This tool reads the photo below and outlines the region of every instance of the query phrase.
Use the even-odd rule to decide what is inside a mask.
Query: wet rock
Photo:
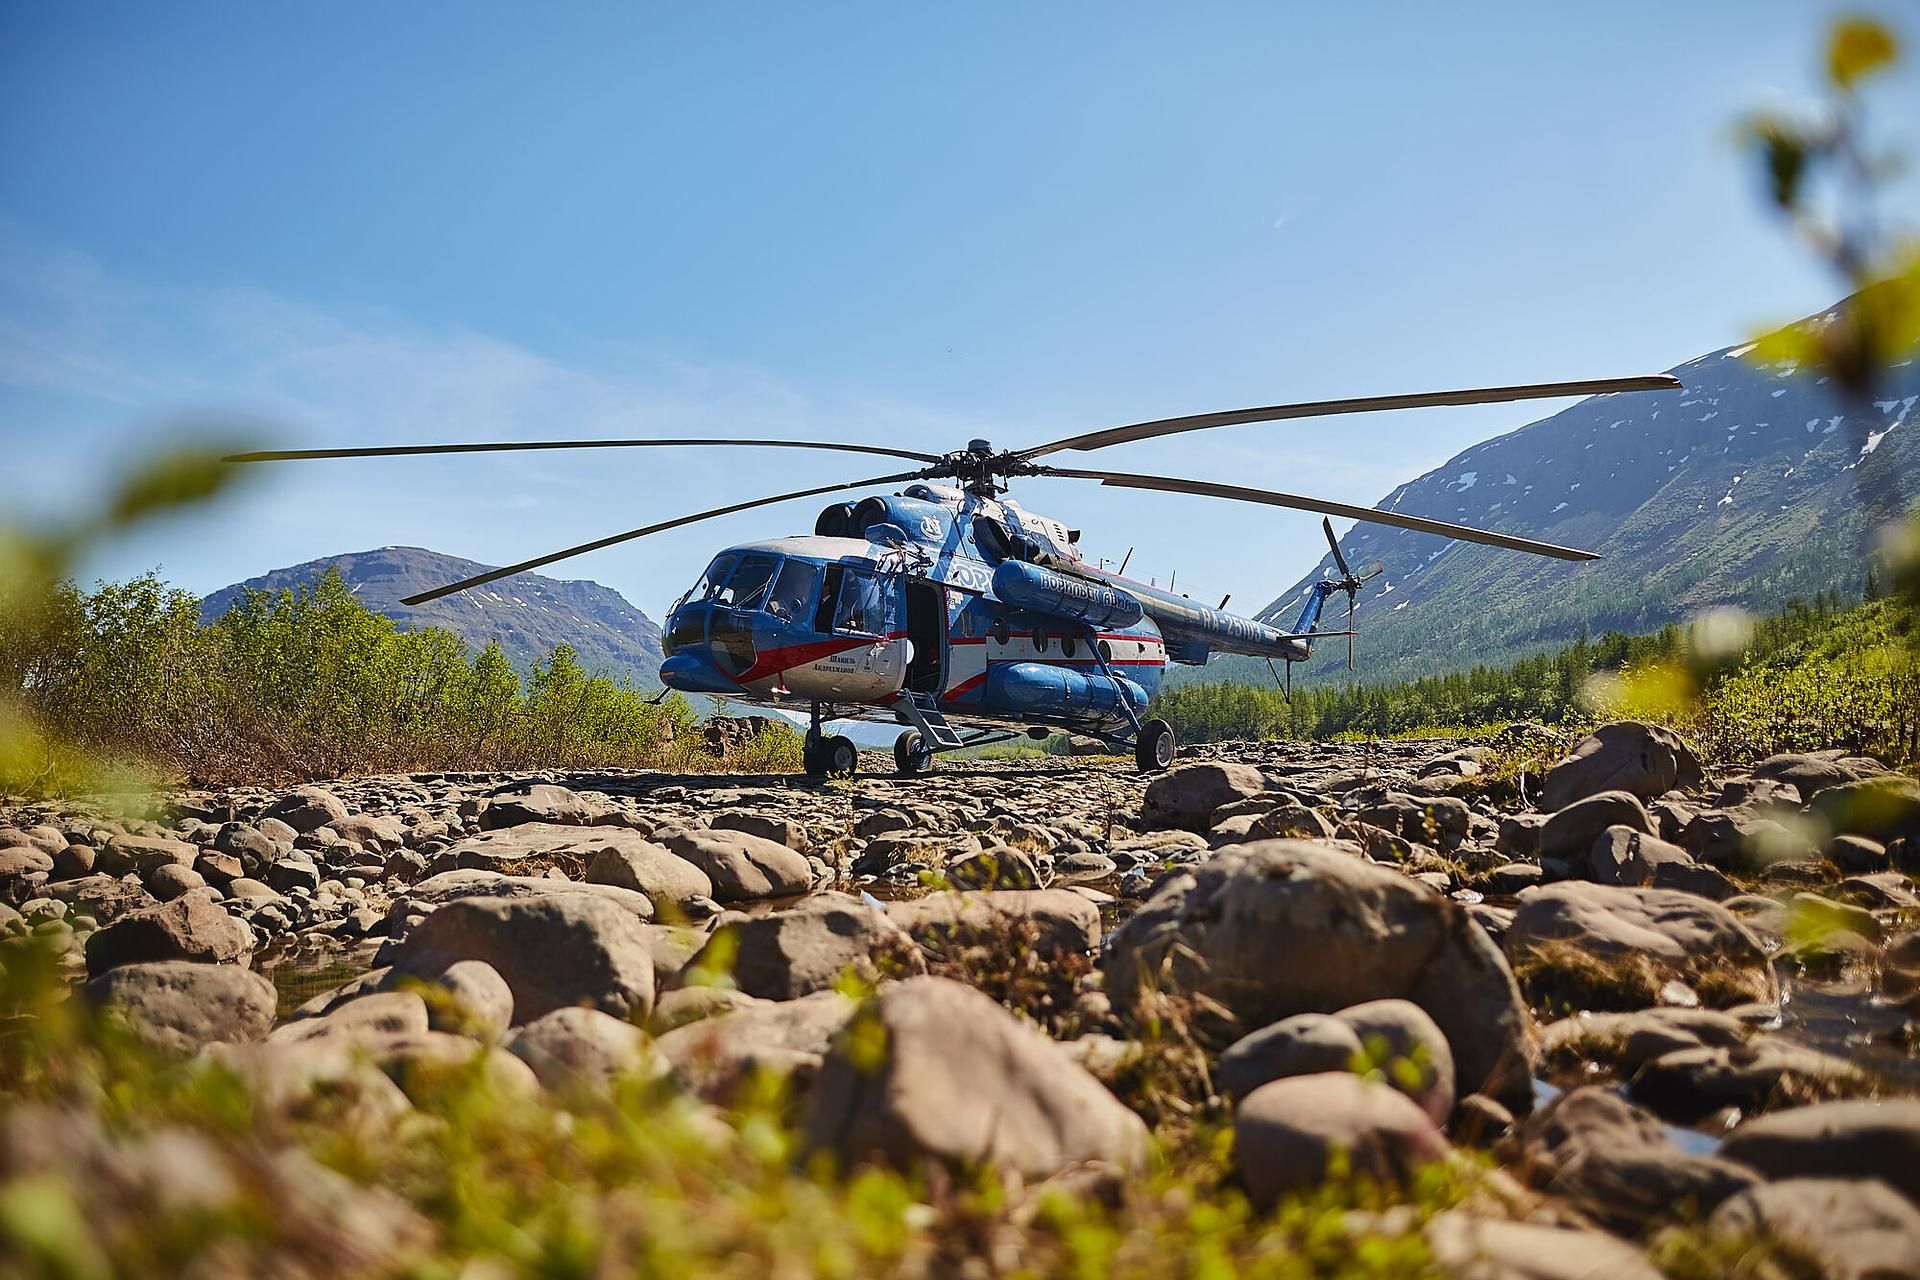
[[[1282,1196],[1318,1185],[1326,1178],[1334,1153],[1341,1153],[1353,1173],[1387,1185],[1404,1182],[1419,1165],[1446,1157],[1447,1142],[1419,1106],[1395,1090],[1344,1072],[1281,1078],[1258,1088],[1241,1102],[1234,1116],[1234,1158],[1242,1182],[1256,1208],[1266,1209]]]
[[[117,966],[138,962],[180,960],[207,963],[232,963],[250,954],[254,940],[250,930],[223,910],[208,890],[193,890],[162,904],[128,914],[92,934],[85,943],[88,974],[97,976]]]
[[[1776,1037],[1761,1034],[1738,1046],[1680,1050],[1660,1056],[1642,1066],[1628,1086],[1632,1098],[1678,1124],[1692,1124],[1726,1108],[1750,1113],[1780,1106],[1792,1106],[1809,1098],[1862,1091],[1868,1081],[1850,1062]]]
[[[1071,1170],[1129,1168],[1144,1164],[1149,1143],[1145,1124],[1063,1050],[988,997],[966,986],[942,978],[920,977],[888,987],[836,1041],[813,1086],[805,1121],[808,1145],[833,1154],[844,1169],[871,1161],[908,1169],[927,1160],[961,1166],[983,1165],[1040,1179]]]
[[[514,994],[514,1022],[525,1023],[563,1006],[584,1005],[624,1018],[645,1018],[656,994],[650,948],[641,923],[628,911],[598,898],[573,893],[526,898],[462,898],[435,909],[393,954],[395,970],[432,979],[462,960],[481,960],[495,968]]]
[[[1525,1010],[1504,959],[1464,909],[1388,869],[1331,846],[1297,841],[1270,841],[1237,847],[1192,870],[1171,874],[1114,937],[1103,965],[1116,1011],[1128,1016],[1154,988],[1203,993],[1227,1009],[1242,1027],[1258,1027],[1303,1012],[1332,1012],[1371,1000],[1392,997],[1409,999],[1426,1011],[1453,1047],[1460,1087],[1489,1094],[1521,1113],[1532,1105]]]
[[[164,1053],[187,1057],[214,1040],[240,1042],[261,1040],[272,1027],[276,1008],[276,990],[266,978],[235,965],[163,961],[125,964],[109,969],[88,983],[85,992],[88,1003],[97,1010],[123,1020],[144,1043]]]
[[[1624,791],[1647,801],[1674,790],[1691,790],[1701,785],[1704,776],[1699,761],[1684,739],[1666,728],[1635,721],[1623,721],[1604,725],[1575,745],[1571,753],[1551,768],[1544,781],[1541,804],[1545,810],[1558,811],[1580,799],[1609,791]]]
[[[330,823],[348,817],[348,807],[337,796],[327,789],[316,786],[305,786],[294,790],[268,807],[264,816],[284,824],[294,833],[302,833],[318,829]]]
[[[883,977],[925,972],[925,961],[911,937],[883,913],[844,893],[821,893],[809,897],[791,909],[727,925],[717,931],[708,946],[732,952],[734,983],[747,994],[774,1000],[789,1000],[831,987],[848,973],[870,984]]]
[[[1519,1155],[1515,1162],[1532,1185],[1568,1201],[1582,1213],[1621,1235],[1636,1236],[1660,1220],[1695,1221],[1732,1195],[1754,1186],[1760,1179],[1751,1169],[1727,1159],[1687,1154],[1674,1145],[1659,1119],[1605,1088],[1583,1087],[1558,1096],[1518,1127],[1513,1144]]]
[[[1751,1029],[1731,1013],[1703,1009],[1654,1008],[1624,1013],[1583,1013],[1548,1024],[1540,1033],[1540,1046],[1548,1063],[1591,1061],[1606,1065],[1623,1077],[1630,1077],[1647,1062],[1675,1051],[1713,1047],[1731,1048],[1744,1043]]]
[[[1638,798],[1626,791],[1614,790],[1597,793],[1572,802],[1551,815],[1541,829],[1539,847],[1540,857],[1559,859],[1578,866],[1589,866],[1592,847],[1610,827],[1624,826],[1636,832],[1651,835],[1655,830],[1654,821]]]
[[[669,849],[708,876],[713,886],[712,896],[722,903],[792,895],[805,892],[812,886],[812,872],[804,856],[784,845],[746,832],[705,830],[660,832]]]
[[[1539,965],[1545,981],[1551,982],[1560,962],[1588,958],[1623,967],[1613,990],[1621,1000],[1651,1003],[1653,991],[1672,978],[1692,985],[1708,1003],[1723,1005],[1776,997],[1777,992],[1764,948],[1735,915],[1717,903],[1672,890],[1565,883],[1529,890],[1521,895],[1504,944],[1517,965]]]
[[[1146,788],[1141,815],[1144,823],[1204,833],[1212,828],[1215,809],[1258,795],[1267,789],[1266,778],[1252,765],[1208,762],[1183,765],[1154,778]]]
[[[666,1072],[667,1064],[652,1054],[648,1035],[636,1026],[591,1008],[559,1008],[516,1029],[504,1042],[503,1048],[528,1064],[544,1087],[553,1090],[606,1088],[614,1079],[625,1076],[655,1077]]]
[[[1705,1225],[1708,1236],[1743,1243],[1757,1239],[1781,1242],[1813,1262],[1826,1280],[1882,1280],[1920,1276],[1920,1210],[1881,1181],[1807,1177],[1793,1177],[1753,1187],[1721,1204]]]
[[[1745,1121],[1721,1143],[1720,1155],[1748,1165],[1772,1179],[1800,1177],[1847,1179],[1882,1178],[1916,1205],[1920,1205],[1920,1100],[1903,1099],[1829,1102],[1787,1110]]]

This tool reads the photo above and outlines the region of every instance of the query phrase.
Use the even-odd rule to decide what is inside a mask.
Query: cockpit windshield
[[[725,551],[714,559],[701,579],[688,594],[687,600],[704,601],[713,599],[726,584],[740,560],[739,554]]]
[[[750,553],[741,558],[738,566],[714,599],[720,606],[752,611],[761,607],[779,561],[777,557],[768,554]]]

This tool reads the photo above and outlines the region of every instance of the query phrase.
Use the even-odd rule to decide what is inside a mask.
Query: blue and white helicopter
[[[1168,768],[1177,745],[1170,725],[1145,715],[1169,664],[1203,665],[1214,654],[1241,654],[1292,663],[1307,660],[1317,639],[1346,636],[1352,665],[1352,613],[1358,590],[1383,567],[1349,568],[1327,519],[1322,522],[1339,574],[1316,581],[1290,630],[1205,605],[1086,562],[1077,530],[1025,510],[1004,495],[1012,478],[1058,477],[1312,511],[1571,560],[1598,558],[1590,552],[1431,519],[1279,492],[1162,476],[1056,467],[1037,459],[1213,427],[1360,412],[1680,388],[1670,374],[1280,405],[1145,422],[1013,450],[997,450],[984,439],[940,455],[876,445],[766,439],[618,439],[404,446],[249,453],[234,462],[587,448],[736,447],[811,449],[895,457],[923,464],[916,470],[784,493],[673,518],[477,575],[403,600],[414,605],[654,533],[771,504],[866,488],[903,485],[898,491],[834,502],[819,514],[812,534],[747,543],[722,550],[667,615],[661,679],[671,689],[811,712],[803,760],[808,775],[851,774],[859,761],[853,741],[822,729],[830,718],[886,716],[904,727],[893,749],[902,774],[925,770],[936,754],[1026,734],[1040,740],[1064,730],[1132,751],[1143,773]],[[1335,593],[1347,596],[1348,627],[1320,631],[1322,608]]]

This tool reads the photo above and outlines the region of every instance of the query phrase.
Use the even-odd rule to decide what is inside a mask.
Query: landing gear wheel
[[[826,773],[837,776],[852,776],[857,771],[858,751],[855,743],[848,737],[837,735],[825,739],[823,743],[823,754],[826,764]]]
[[[803,743],[803,768],[806,775],[815,778],[824,777],[829,771],[824,749],[824,741],[819,735],[809,732],[805,737]]]
[[[904,777],[922,772],[932,764],[933,753],[925,747],[920,734],[914,730],[906,730],[898,736],[893,748],[897,771]]]
[[[1147,773],[1163,771],[1171,765],[1174,759],[1176,744],[1174,732],[1169,724],[1161,719],[1152,719],[1143,724],[1135,742],[1136,763],[1140,772]]]

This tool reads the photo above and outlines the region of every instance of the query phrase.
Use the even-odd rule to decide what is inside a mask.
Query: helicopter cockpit
[[[704,665],[729,686],[752,677],[757,663],[769,652],[834,638],[883,640],[891,634],[896,592],[875,564],[851,558],[831,562],[770,547],[733,548],[717,555],[696,583],[669,611],[662,647],[678,677],[691,677]]]

